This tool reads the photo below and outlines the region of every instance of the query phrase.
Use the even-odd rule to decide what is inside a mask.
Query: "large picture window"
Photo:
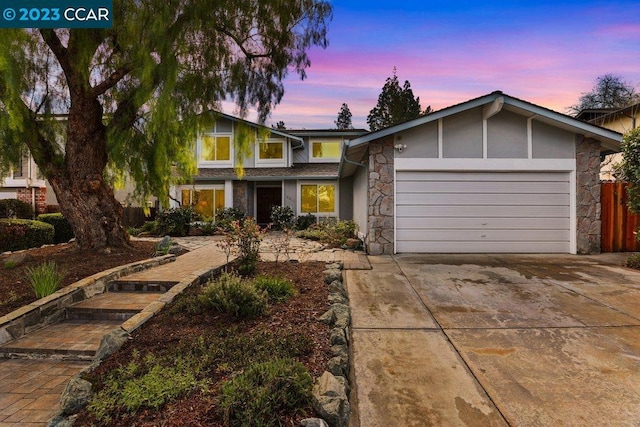
[[[318,161],[335,161],[339,160],[340,156],[340,141],[311,141],[311,160]]]
[[[308,213],[315,214],[335,215],[337,213],[336,208],[336,184],[300,184],[300,211],[304,214]]]
[[[195,190],[191,189],[181,189],[182,200],[181,202],[182,206],[192,206],[195,212],[199,214],[206,219],[214,219],[219,211],[225,208],[225,192],[223,188],[216,188],[214,189],[199,189]]]
[[[231,160],[231,136],[222,136],[206,135],[202,137],[202,149],[201,160],[206,161],[225,161],[227,162]]]

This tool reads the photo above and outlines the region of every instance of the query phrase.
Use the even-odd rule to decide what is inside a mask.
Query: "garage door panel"
[[[400,205],[426,205],[431,206],[438,205],[461,206],[465,205],[504,206],[543,205],[561,206],[562,205],[568,206],[568,194],[520,194],[486,193],[444,194],[434,193],[403,193],[396,194],[397,202]]]
[[[400,242],[397,243],[397,252],[403,253],[407,253],[411,252],[416,253],[566,253],[570,252],[569,242],[528,242],[524,241],[514,242],[475,242],[471,241],[461,242]]]
[[[429,193],[485,193],[494,192],[512,194],[569,194],[569,183],[565,181],[551,182],[547,181],[533,182],[505,182],[493,181],[489,182],[467,181],[403,181],[397,194],[404,193],[426,192]]]
[[[565,206],[470,206],[419,206],[397,205],[398,212],[397,216],[399,221],[405,217],[425,218],[432,217],[443,217],[466,218],[477,216],[478,217],[491,217],[495,218],[508,217],[558,217],[569,218],[569,208]]]
[[[554,252],[565,253],[570,251],[571,232],[570,219],[570,178],[568,172],[440,172],[396,171],[396,252],[513,252],[517,253]]]
[[[409,230],[424,229],[521,229],[524,223],[530,229],[556,229],[563,230],[566,226],[568,218],[563,217],[553,218],[542,218],[538,217],[520,218],[515,217],[493,218],[482,217],[466,218],[462,221],[458,218],[450,217],[431,217],[427,218],[409,217],[405,217],[398,226],[398,230],[405,229]]]
[[[539,181],[548,182],[564,182],[568,181],[566,172],[465,172],[436,172],[414,171],[398,171],[396,178],[397,182],[408,181],[425,181],[425,173],[429,174],[428,181],[466,181],[471,182],[478,181],[478,174],[482,174],[482,181],[498,181],[521,182],[535,182]]]
[[[397,231],[397,239],[403,241],[419,241],[442,242],[456,241],[461,242],[471,241],[490,242],[512,242],[523,241],[536,242],[569,241],[569,230],[530,230],[457,230],[450,229],[432,230],[421,230],[417,229],[409,230],[404,229]]]

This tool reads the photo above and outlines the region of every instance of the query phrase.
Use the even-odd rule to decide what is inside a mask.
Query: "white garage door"
[[[396,175],[396,252],[451,253],[570,253],[570,175],[566,172],[442,172],[398,171]]]

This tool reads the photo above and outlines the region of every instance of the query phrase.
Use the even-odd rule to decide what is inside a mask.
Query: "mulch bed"
[[[315,320],[329,308],[327,287],[323,282],[324,263],[317,262],[303,263],[275,263],[259,262],[257,274],[283,277],[293,281],[299,294],[288,301],[271,306],[266,316],[250,320],[239,320],[227,315],[210,312],[191,314],[174,310],[169,306],[133,334],[132,339],[117,352],[108,358],[88,377],[93,384],[100,384],[111,370],[128,365],[134,351],[142,355],[150,353],[166,355],[173,348],[182,347],[191,340],[212,335],[224,329],[234,327],[241,333],[263,330],[291,332],[299,336],[309,337],[313,340],[312,352],[298,359],[309,371],[314,378],[320,376],[325,369],[332,354],[329,341],[330,327]],[[119,426],[123,425],[132,426],[224,426],[219,407],[216,403],[217,397],[214,389],[192,391],[188,395],[167,404],[159,410],[140,410],[136,413],[115,419],[106,425]],[[306,417],[315,416],[312,407],[306,407],[303,415],[287,416],[283,425],[293,426]],[[84,410],[73,425],[101,425]],[[179,299],[198,292],[200,287],[193,287],[187,290]],[[222,378],[214,378],[212,388],[218,387]]]
[[[131,241],[132,247],[120,249],[112,248],[109,254],[100,251],[90,250],[79,250],[75,244],[61,244],[28,250],[29,260],[19,266],[8,269],[3,268],[5,256],[0,257],[0,317],[36,300],[28,280],[27,269],[32,268],[47,261],[54,261],[60,270],[65,274],[62,287],[67,286],[83,278],[114,267],[150,258],[154,255],[155,243],[144,241]]]

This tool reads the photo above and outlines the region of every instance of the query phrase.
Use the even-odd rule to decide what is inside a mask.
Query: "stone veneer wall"
[[[393,139],[389,137],[382,140],[377,140],[369,144],[368,193],[368,219],[367,242],[368,253],[372,255],[393,254],[394,250],[394,154]]]
[[[243,180],[244,181],[233,181],[233,207],[241,210],[246,213],[249,212],[248,197],[248,182]]]
[[[600,163],[600,141],[578,136],[576,142],[576,181],[577,189],[576,193],[577,199],[577,253],[582,254],[596,254],[601,252],[601,208],[599,175]]]

